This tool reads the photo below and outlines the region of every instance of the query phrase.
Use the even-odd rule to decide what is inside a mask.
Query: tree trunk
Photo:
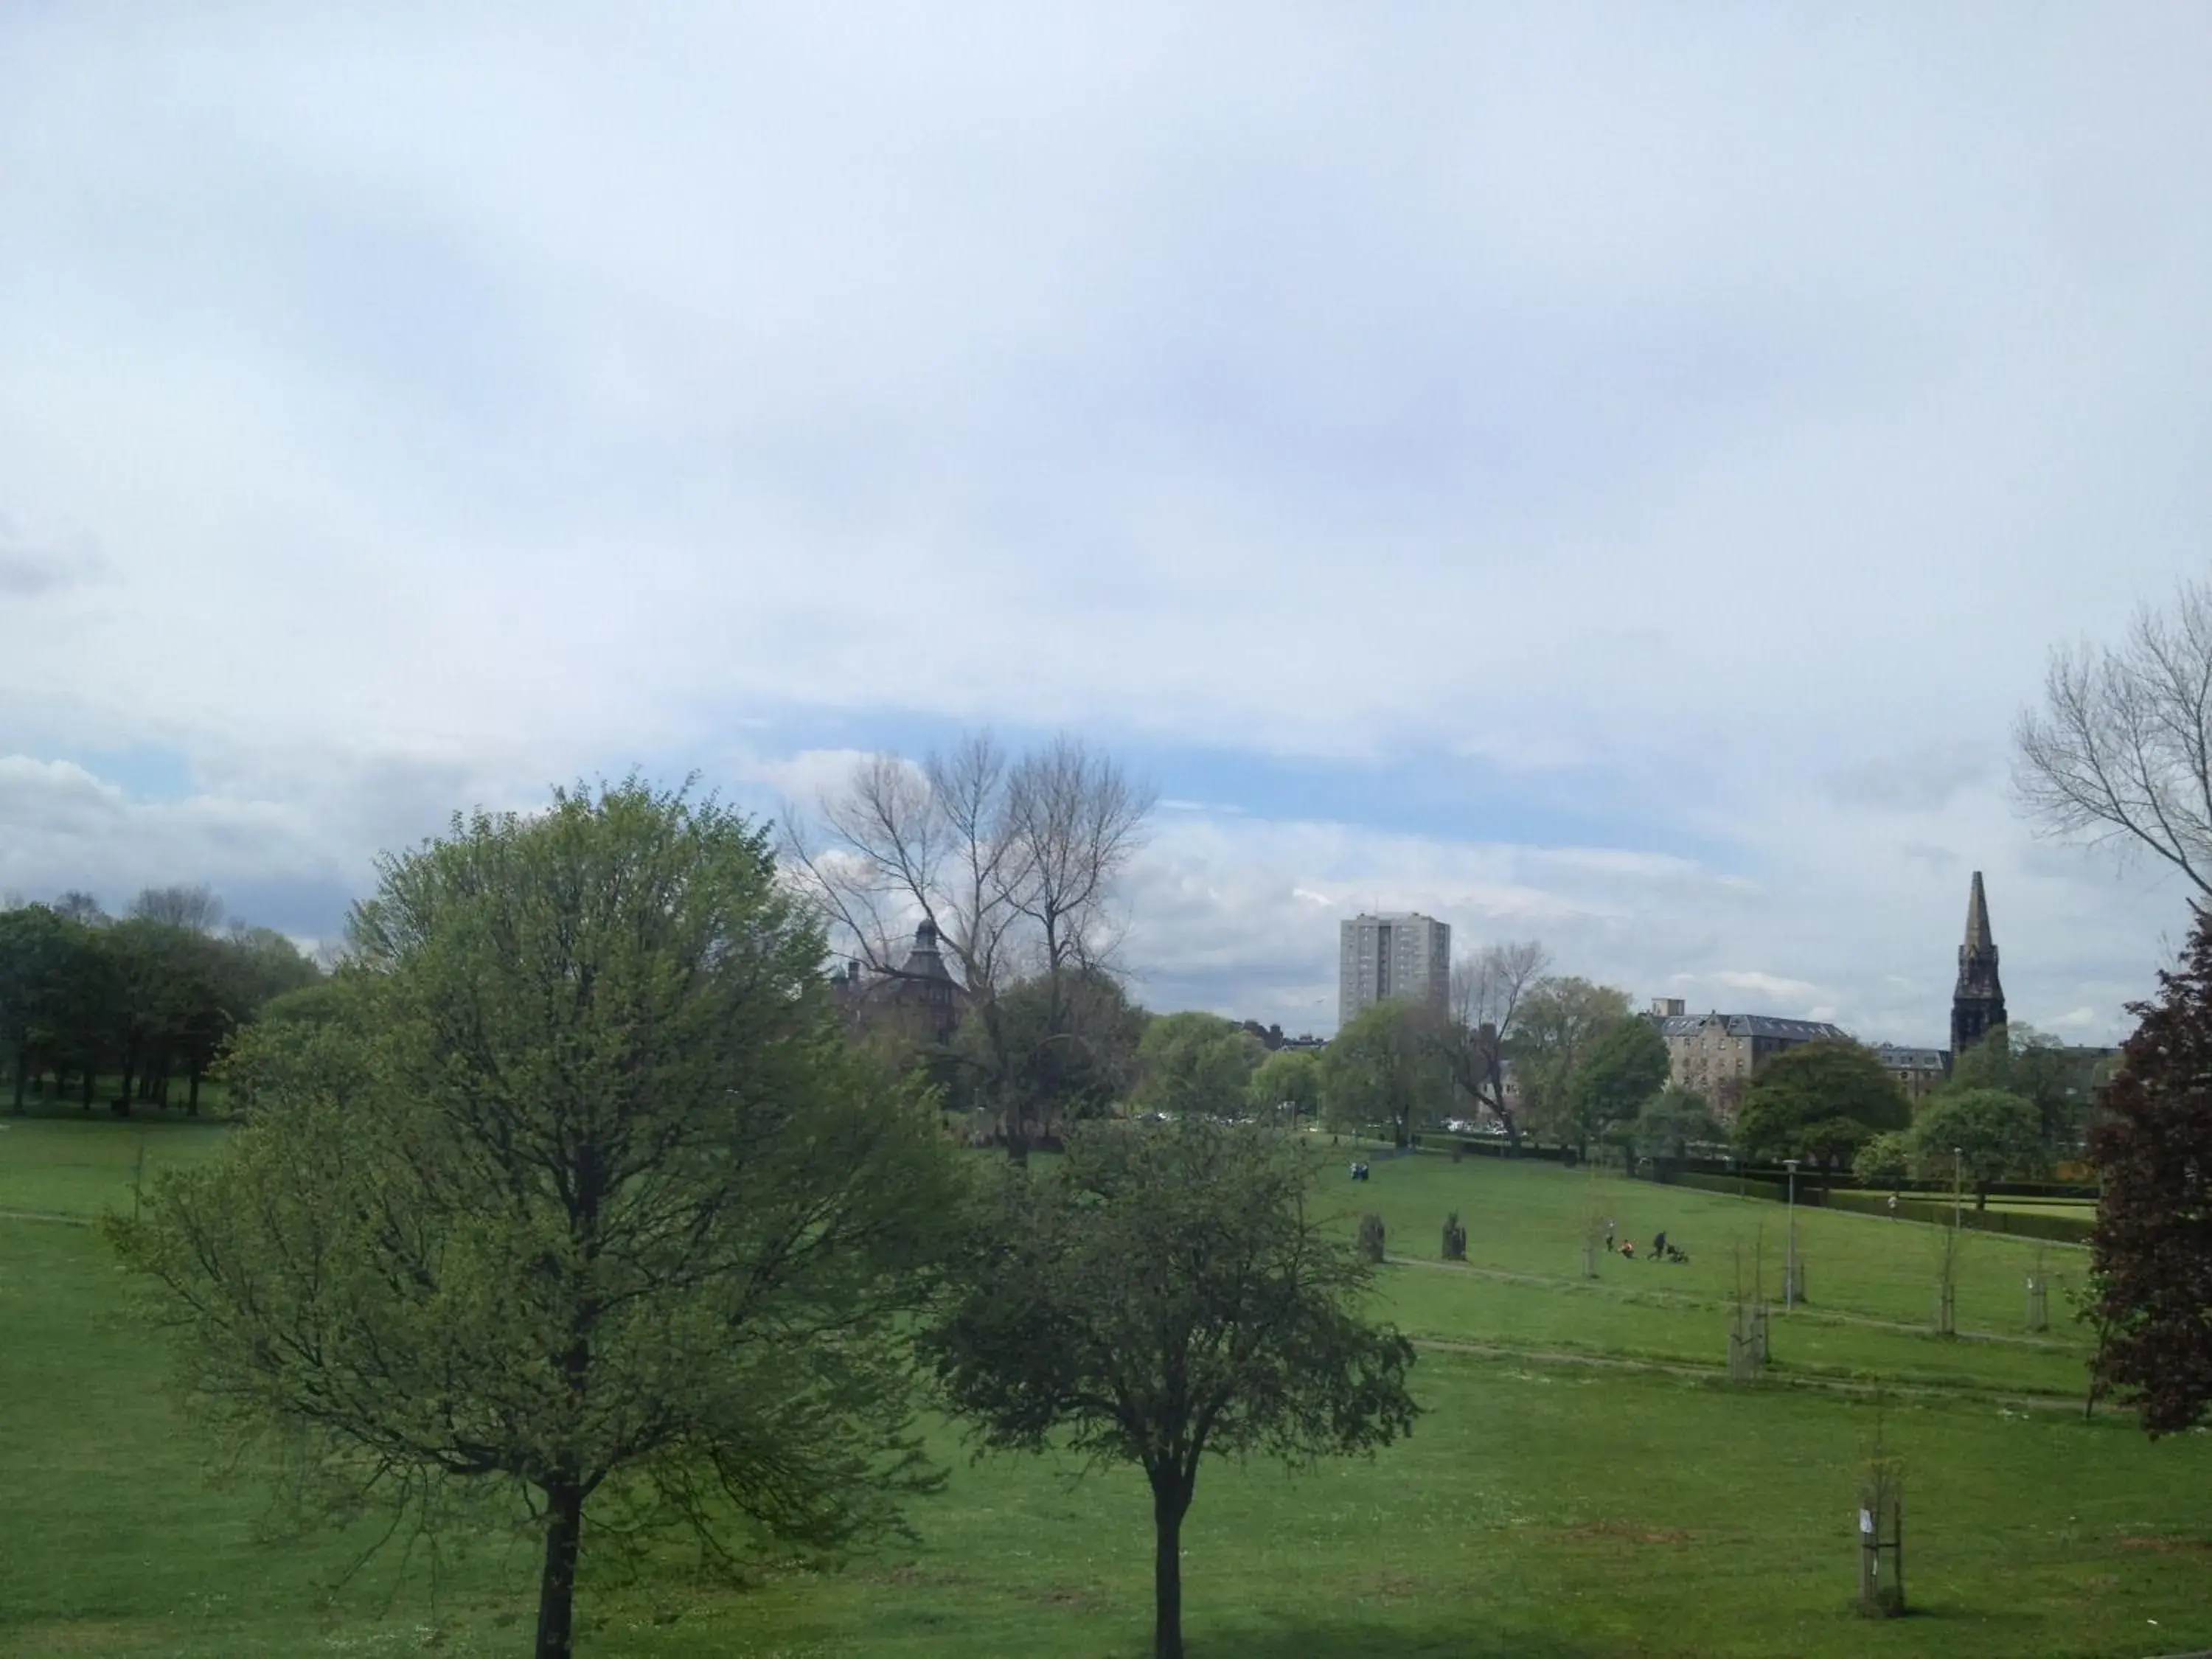
[[[94,1101],[96,1063],[88,1060],[82,1080],[81,1109],[88,1110]]]
[[[1182,1659],[1183,1649],[1181,1626],[1180,1526],[1189,1504],[1189,1492],[1177,1485],[1172,1475],[1155,1479],[1156,1566],[1156,1610],[1154,1659]]]
[[[26,1109],[26,1092],[28,1066],[28,1048],[27,1043],[18,1043],[13,1093],[13,1110],[17,1115],[22,1115]]]
[[[574,1599],[583,1498],[580,1486],[568,1480],[546,1489],[545,1544],[535,1659],[572,1659],[574,1642]]]
[[[202,1058],[196,1051],[192,1055],[189,1063],[187,1114],[197,1118],[200,1109],[200,1090],[203,1069]]]

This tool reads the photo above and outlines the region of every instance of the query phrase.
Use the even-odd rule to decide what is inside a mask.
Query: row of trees
[[[2117,1068],[2110,1060],[2069,1050],[2029,1027],[1997,1028],[1958,1060],[1951,1078],[1919,1106],[1908,1127],[1873,1134],[1856,1148],[1854,1171],[1862,1181],[1878,1185],[1912,1177],[1961,1181],[1975,1191],[1978,1208],[1985,1206],[1990,1187],[1999,1181],[2041,1178],[2081,1153],[2093,1102]]]
[[[1517,1136],[1524,1132],[1583,1147],[1632,1121],[1662,1092],[1669,1066],[1663,1042],[1648,1021],[1632,1017],[1626,993],[1572,976],[1545,975],[1542,947],[1532,942],[1492,947],[1456,965],[1454,1004],[1443,1011],[1406,1000],[1380,1003],[1360,1012],[1322,1050],[1269,1050],[1250,1028],[1208,1013],[1183,1012],[1151,1018],[1143,1023],[1130,1099],[1139,1108],[1168,1115],[1315,1115],[1344,1130],[1382,1132],[1402,1146],[1418,1127],[1486,1109]],[[1666,1141],[1701,1137],[1703,1121],[1685,1118],[1679,1097],[1653,1114],[1646,1133]],[[1509,1067],[1517,1088],[1506,1088]]]
[[[11,1108],[21,1113],[31,1093],[93,1105],[103,1077],[113,1081],[112,1108],[127,1112],[134,1102],[167,1106],[173,1077],[185,1079],[186,1111],[198,1112],[202,1078],[232,1033],[272,1000],[314,983],[321,970],[281,933],[240,924],[223,931],[221,905],[204,887],[169,887],[143,891],[121,919],[110,918],[88,896],[72,892],[57,904],[17,904],[0,913],[0,1036],[11,1063]]]
[[[1410,1345],[1364,1316],[1370,1267],[1306,1206],[1311,1172],[1286,1139],[1193,1115],[1174,1124],[1085,1123],[1048,1169],[957,1158],[920,1073],[848,1037],[821,970],[824,934],[777,870],[767,833],[721,808],[632,783],[558,794],[549,813],[458,820],[450,837],[383,862],[378,891],[352,917],[350,960],[314,998],[313,1017],[263,1020],[241,1035],[225,1066],[254,1109],[213,1161],[161,1176],[138,1214],[107,1224],[173,1338],[198,1418],[264,1463],[303,1520],[395,1509],[428,1528],[501,1521],[529,1534],[542,1554],[537,1654],[569,1659],[580,1567],[681,1526],[724,1563],[763,1540],[824,1552],[898,1527],[906,1502],[939,1482],[914,1420],[926,1397],[967,1422],[987,1448],[1068,1446],[1090,1460],[1136,1464],[1150,1481],[1157,1547],[1155,1655],[1180,1659],[1181,1530],[1207,1456],[1309,1458],[1376,1448],[1411,1427]]]
[[[1524,1133],[1584,1150],[1632,1120],[1662,1090],[1669,1067],[1664,1043],[1649,1021],[1631,1015],[1626,993],[1575,976],[1548,975],[1542,947],[1532,941],[1492,946],[1455,965],[1452,999],[1445,1009],[1397,1001],[1374,1005],[1347,1022],[1317,1059],[1313,1087],[1323,1118],[1341,1127],[1379,1129],[1403,1145],[1415,1128],[1451,1117],[1488,1110],[1516,1140]]]

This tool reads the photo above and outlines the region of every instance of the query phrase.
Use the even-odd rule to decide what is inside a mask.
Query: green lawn
[[[109,1207],[130,1209],[134,1181],[142,1167],[149,1182],[162,1167],[203,1158],[220,1146],[227,1130],[219,1124],[172,1116],[118,1121],[100,1114],[0,1117],[0,1212],[63,1216],[90,1220]]]
[[[1929,1230],[1885,1219],[1800,1211],[1812,1305],[1774,1323],[1774,1380],[1746,1391],[1715,1381],[1735,1255],[1761,1241],[1770,1291],[1779,1283],[1783,1210],[1771,1204],[1599,1180],[1547,1166],[1379,1159],[1364,1187],[1331,1172],[1326,1201],[1385,1216],[1394,1257],[1381,1294],[1426,1346],[1415,1379],[1427,1413],[1413,1438],[1379,1457],[1287,1477],[1267,1465],[1208,1470],[1186,1534],[1187,1628],[1194,1656],[1337,1659],[1371,1655],[2142,1656],[2212,1645],[2212,1443],[2197,1434],[2152,1444],[2121,1416],[2081,1419],[2078,1333],[2022,1341],[2020,1292],[2034,1244],[1976,1236],[1961,1269],[1961,1340],[1925,1336]],[[526,1653],[532,1612],[531,1553],[489,1540],[447,1568],[433,1605],[427,1571],[380,1559],[333,1600],[322,1592],[365,1539],[257,1543],[259,1493],[204,1483],[198,1443],[157,1386],[159,1354],[122,1314],[122,1285],[94,1231],[64,1221],[0,1220],[0,1655],[231,1656]],[[1103,1658],[1142,1654],[1150,1626],[1148,1504],[1135,1480],[1019,1459],[968,1463],[945,1435],[951,1486],[913,1511],[919,1540],[827,1575],[770,1574],[741,1594],[701,1585],[672,1558],[636,1583],[587,1584],[586,1655]],[[84,1216],[130,1198],[135,1126],[15,1120],[0,1135],[0,1212]],[[1853,1475],[1878,1409],[1845,1384],[1911,1382],[1880,1409],[1887,1440],[1907,1461],[1908,1586],[1918,1615],[1877,1626],[1851,1617]],[[1580,1279],[1580,1221],[1594,1206],[1639,1242],[1662,1225],[1692,1253],[1688,1267],[1603,1260],[1594,1284]],[[222,1131],[154,1127],[149,1163],[204,1155]],[[1437,1264],[1437,1231],[1449,1207],[1469,1226],[1470,1266]],[[2046,1246],[2051,1272],[2079,1275],[2080,1252]]]

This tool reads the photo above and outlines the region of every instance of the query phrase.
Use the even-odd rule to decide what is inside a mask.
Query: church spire
[[[1986,950],[1994,954],[1982,873],[1977,871],[1972,873],[1963,951],[1968,953]]]
[[[1954,999],[1951,1050],[1953,1060],[1987,1036],[1990,1030],[2008,1022],[1998,969],[1998,954],[1990,924],[1986,897],[1981,872],[1972,873],[1964,943],[1959,950],[1959,974]]]

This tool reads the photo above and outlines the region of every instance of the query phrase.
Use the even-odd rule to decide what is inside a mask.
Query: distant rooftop
[[[1873,1045],[1873,1051],[1886,1068],[1896,1070],[1924,1070],[1932,1071],[1946,1069],[1946,1051],[1937,1048],[1907,1046],[1884,1043]]]
[[[1833,1024],[1754,1014],[1726,1014],[1712,1012],[1705,1015],[1670,1014],[1658,1018],[1657,1024],[1663,1036],[1687,1036],[1708,1023],[1718,1020],[1731,1036],[1755,1038],[1778,1038],[1788,1041],[1848,1040],[1848,1034]]]

